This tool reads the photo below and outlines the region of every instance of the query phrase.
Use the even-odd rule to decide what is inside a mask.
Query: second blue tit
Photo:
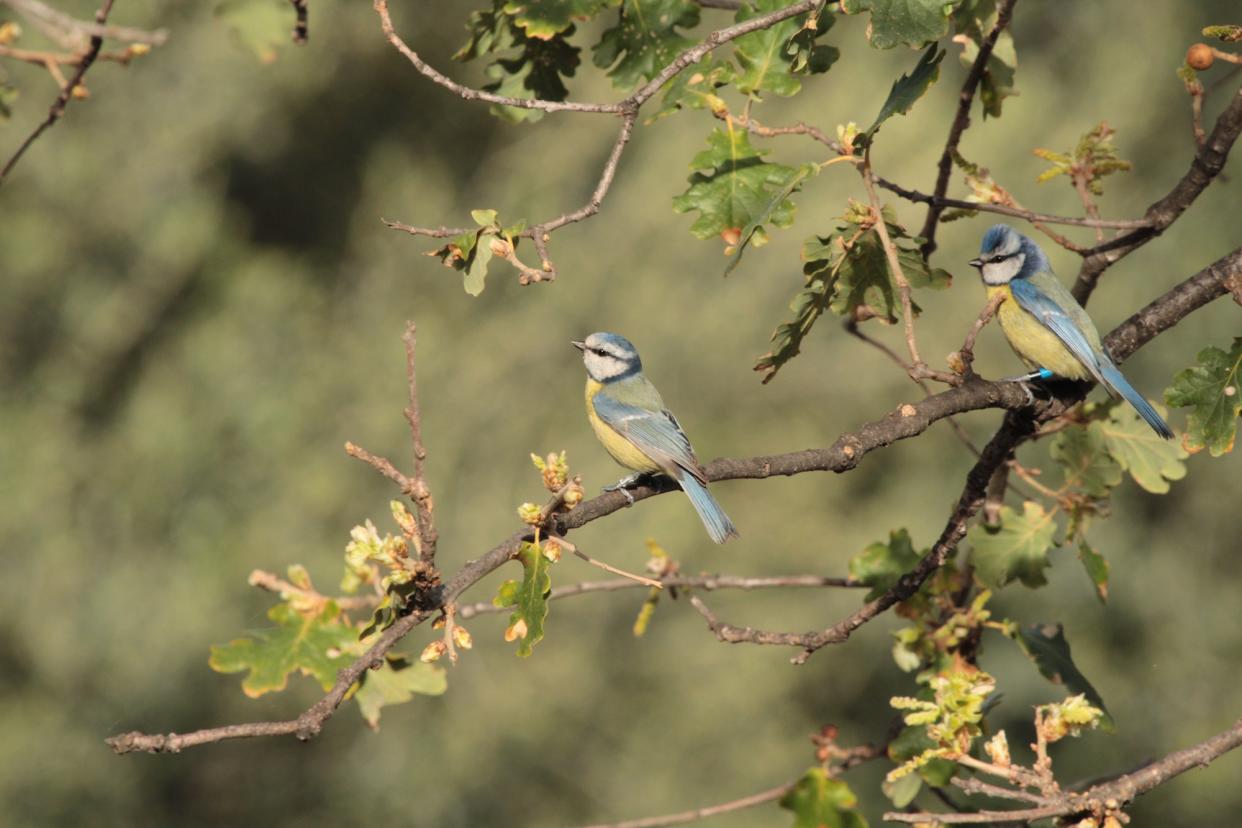
[[[1112,396],[1125,398],[1161,438],[1172,438],[1173,432],[1157,411],[1126,380],[1104,349],[1097,329],[1083,308],[1053,273],[1047,257],[1034,241],[1004,224],[997,224],[987,231],[982,240],[980,256],[969,263],[980,271],[990,298],[1000,291],[1006,296],[996,311],[1000,325],[1014,351],[1035,373],[1021,379],[1061,377],[1076,380],[1096,379]]]
[[[738,534],[732,522],[706,488],[707,478],[676,418],[667,410],[657,389],[643,374],[641,361],[635,347],[625,338],[614,333],[598,332],[572,344],[581,351],[588,376],[585,395],[588,418],[598,439],[617,463],[639,473],[606,490],[623,490],[645,474],[662,473],[675,480],[689,498],[713,541],[723,543]]]

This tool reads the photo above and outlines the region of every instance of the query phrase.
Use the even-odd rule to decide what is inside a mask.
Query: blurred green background
[[[348,704],[315,742],[251,739],[169,756],[112,756],[102,739],[121,730],[171,731],[294,715],[320,695],[308,678],[255,701],[205,664],[209,646],[263,625],[272,597],[245,586],[248,572],[303,562],[323,588],[336,584],[349,528],[369,517],[388,530],[389,483],[341,451],[347,438],[400,462],[406,459],[402,322],[418,320],[424,431],[447,572],[514,531],[516,504],[543,496],[527,454],[564,449],[591,492],[619,475],[584,423],[581,363],[567,341],[601,328],[628,334],[705,459],[818,447],[919,393],[897,369],[824,319],[801,355],[765,388],[750,368],[801,282],[798,245],[862,195],[857,176],[837,165],[807,185],[796,222],[723,281],[721,245],[694,240],[669,204],[715,120],[697,111],[639,128],[600,216],[553,236],[556,283],[522,288],[509,268],[496,264],[480,299],[465,295],[459,275],[422,254],[430,244],[383,228],[379,216],[424,225],[468,223],[473,207],[536,220],[580,205],[593,187],[616,125],[610,117],[553,115],[532,126],[508,126],[424,80],[384,42],[370,4],[312,1],[309,46],[284,42],[293,14],[279,1],[279,59],[266,65],[203,3],[118,2],[114,22],[172,30],[170,42],[126,70],[101,64],[89,76],[92,95],[35,145],[0,191],[0,533],[6,558],[0,593],[0,820],[4,825],[558,825],[650,815],[731,799],[790,780],[814,761],[808,734],[833,721],[846,745],[880,738],[891,715],[886,699],[913,686],[890,660],[890,616],[794,669],[786,649],[721,646],[685,602],[662,602],[645,639],[630,636],[640,590],[554,603],[545,639],[527,661],[501,641],[502,615],[470,621],[477,645],[450,674],[448,694],[387,709],[375,735]],[[1064,743],[1053,754],[1064,780],[1127,769],[1221,730],[1239,715],[1242,639],[1237,501],[1242,459],[1191,457],[1188,478],[1155,497],[1126,482],[1091,537],[1112,563],[1111,604],[1101,607],[1071,550],[1054,551],[1049,589],[1008,588],[993,601],[997,613],[1024,621],[1063,621],[1079,665],[1108,702],[1119,731]],[[1136,217],[1186,170],[1192,153],[1188,100],[1174,71],[1202,25],[1237,21],[1234,1],[1054,3],[1028,0],[1017,5],[1018,90],[1000,120],[976,121],[961,147],[1032,208],[1073,214],[1081,209],[1065,179],[1037,187],[1035,145],[1063,149],[1103,118],[1136,172],[1108,179],[1105,215]],[[924,548],[940,530],[972,459],[944,425],[867,458],[854,473],[714,485],[744,537],[715,549],[682,497],[661,497],[574,533],[585,552],[639,569],[653,536],[691,572],[844,574],[850,556],[904,525]],[[1222,179],[1168,233],[1109,271],[1090,306],[1102,330],[1240,243],[1237,151]],[[843,20],[828,37],[843,59],[791,102],[772,98],[755,111],[763,122],[869,123],[893,80],[917,54],[868,48],[862,20]],[[885,127],[873,157],[881,175],[928,191],[964,71],[952,55],[927,98]],[[956,347],[984,299],[968,260],[988,219],[943,225],[935,262],[955,274],[953,289],[922,297],[921,347],[936,361]],[[1237,755],[1144,796],[1134,810],[1138,825],[1230,825],[1242,806]],[[1238,307],[1220,300],[1126,363],[1133,383],[1153,398],[1206,345],[1226,346],[1240,328]],[[857,591],[711,594],[706,601],[730,622],[797,631],[825,626],[858,605]],[[1007,640],[989,640],[982,662],[1005,694],[995,718],[1016,745],[1030,740],[1030,705],[1062,697]],[[398,28],[434,64],[478,84],[481,66],[451,66],[469,3],[393,3]],[[7,153],[44,114],[55,91],[41,69],[10,67],[24,94],[0,134]],[[978,368],[993,377],[1020,369],[996,330],[985,331]],[[884,809],[878,761],[848,774],[873,822]],[[719,826],[786,825],[790,817],[772,805],[715,821]],[[817,145],[793,137],[770,145],[779,161],[823,160]],[[584,69],[570,89],[580,99],[615,98],[606,79]],[[553,569],[555,584],[596,578],[598,572],[570,557]],[[1002,416],[991,410],[960,418],[975,440],[985,440]],[[1209,119],[1241,81],[1236,75],[1208,97]],[[1068,281],[1077,259],[1057,250],[1052,260]],[[898,215],[917,230],[923,211],[897,202]],[[507,569],[467,594],[486,601]],[[422,627],[406,648],[416,653],[433,633]],[[1035,466],[1047,455],[1042,444],[1023,454]],[[93,2],[60,4],[86,18]]]

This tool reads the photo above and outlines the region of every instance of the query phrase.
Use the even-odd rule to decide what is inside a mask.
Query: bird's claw
[[[617,491],[621,492],[627,501],[627,505],[633,505],[635,502],[634,496],[630,493],[629,488],[639,484],[644,479],[645,475],[641,473],[636,473],[620,480],[615,484],[603,487],[602,492],[607,493]]]

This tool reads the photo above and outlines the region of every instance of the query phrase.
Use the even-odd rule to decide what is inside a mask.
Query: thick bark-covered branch
[[[1073,288],[1073,295],[1085,305],[1102,273],[1118,261],[1168,229],[1213,181],[1224,167],[1232,147],[1242,132],[1242,86],[1218,118],[1206,142],[1196,150],[1189,169],[1171,190],[1147,209],[1144,217],[1147,225],[1096,246],[1086,253]]]

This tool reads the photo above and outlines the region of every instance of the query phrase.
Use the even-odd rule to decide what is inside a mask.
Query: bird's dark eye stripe
[[[1015,254],[1007,254],[1003,255],[996,255],[988,259],[987,262],[995,264],[1006,260],[1012,257]]]

